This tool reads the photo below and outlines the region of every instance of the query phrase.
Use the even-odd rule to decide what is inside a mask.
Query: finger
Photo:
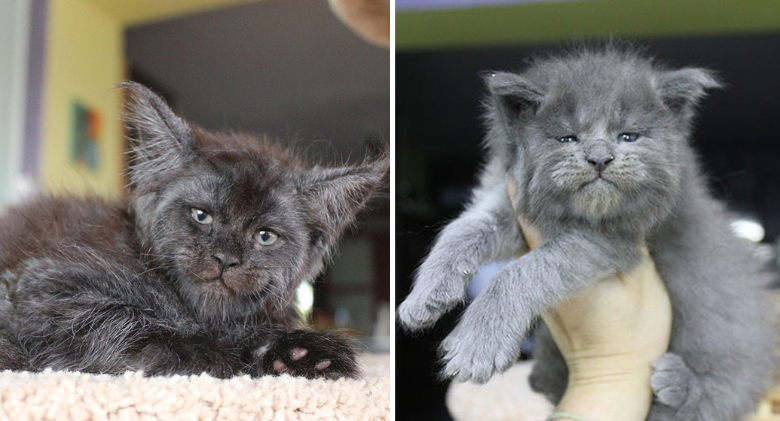
[[[543,242],[543,238],[540,232],[534,227],[525,221],[522,217],[518,216],[518,220],[524,237],[530,249],[534,249],[540,246]]]

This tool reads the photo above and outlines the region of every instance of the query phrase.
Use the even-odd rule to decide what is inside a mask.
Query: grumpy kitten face
[[[131,203],[136,213],[137,229],[149,258],[168,273],[189,305],[205,317],[222,319],[244,315],[262,308],[271,313],[281,313],[293,301],[296,288],[319,273],[327,256],[341,234],[386,176],[389,166],[385,157],[353,167],[325,168],[309,167],[291,151],[268,140],[240,134],[214,134],[201,129],[177,117],[158,96],[140,85],[125,83],[129,96],[126,115],[132,140],[130,177]]]
[[[538,61],[522,74],[494,73],[485,77],[492,94],[489,105],[489,147],[510,158],[506,164],[514,173],[532,213],[549,217],[573,217],[599,221],[628,216],[643,224],[661,217],[679,192],[684,162],[683,157],[695,104],[704,94],[704,89],[719,86],[709,72],[701,69],[661,70],[650,61],[629,52],[608,49],[600,52],[585,51],[564,57]]]

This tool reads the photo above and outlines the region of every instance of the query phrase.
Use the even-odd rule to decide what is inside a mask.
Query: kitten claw
[[[307,349],[298,347],[291,350],[291,357],[293,361],[297,361],[300,360],[308,355],[308,351]]]
[[[329,367],[331,365],[331,361],[329,360],[325,360],[321,361],[315,365],[315,369],[318,371],[322,371]]]

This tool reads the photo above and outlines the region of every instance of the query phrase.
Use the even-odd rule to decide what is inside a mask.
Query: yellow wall
[[[183,15],[251,2],[259,0],[85,0],[90,4],[102,9],[126,25],[146,24],[155,21],[178,17]]]
[[[49,8],[43,115],[43,136],[42,141],[41,172],[45,187],[54,192],[94,192],[105,196],[118,197],[122,187],[123,138],[122,125],[119,116],[122,92],[111,88],[124,78],[124,47],[123,28],[119,21],[99,9],[91,2],[83,0],[50,0]],[[88,107],[97,109],[100,115],[101,133],[98,142],[99,167],[94,170],[71,163],[74,110],[73,101],[79,101]]]

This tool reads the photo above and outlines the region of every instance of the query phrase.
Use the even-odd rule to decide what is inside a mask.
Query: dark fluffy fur
[[[709,192],[690,141],[693,115],[706,90],[721,85],[711,72],[696,68],[669,70],[633,51],[612,47],[538,59],[520,73],[499,72],[488,74],[487,125],[488,162],[466,210],[445,228],[418,272],[414,288],[399,310],[401,323],[412,330],[427,327],[464,299],[466,284],[482,262],[511,257],[526,247],[513,208],[540,230],[547,242],[504,267],[467,309],[456,329],[442,342],[446,376],[481,382],[515,363],[523,336],[537,315],[588,286],[619,271],[630,272],[640,260],[640,245],[646,242],[673,303],[673,329],[668,352],[655,362],[651,383],[655,396],[648,420],[734,421],[749,414],[775,377],[777,341],[767,287],[772,277],[753,254],[752,244],[734,237],[729,227],[730,215]],[[537,339],[537,360],[531,380],[533,388],[558,401],[566,388],[567,368],[548,332],[543,328]],[[516,184],[518,196],[513,207],[506,190],[510,179]],[[638,137],[621,137],[628,132]]]
[[[294,306],[296,288],[303,282],[311,281],[320,271],[339,237],[388,174],[387,156],[367,160],[362,165],[328,168],[308,165],[291,151],[267,139],[238,134],[209,133],[175,116],[161,98],[136,83],[125,83],[128,96],[126,115],[131,141],[130,194],[126,202],[112,203],[96,198],[42,196],[7,211],[0,220],[0,314],[0,368],[40,370],[46,368],[117,374],[130,370],[143,370],[150,375],[207,373],[220,379],[245,372],[254,376],[282,373],[308,377],[356,376],[355,341],[342,334],[298,329],[299,322]],[[271,245],[262,245],[255,236],[261,230],[277,232],[279,238]],[[192,217],[192,208],[205,210],[214,220],[209,224],[200,224]]]

